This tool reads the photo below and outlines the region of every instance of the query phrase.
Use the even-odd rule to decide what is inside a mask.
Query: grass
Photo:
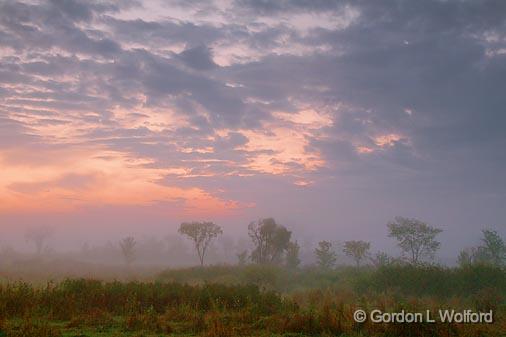
[[[269,266],[215,267],[168,270],[162,273],[153,281],[134,282],[104,281],[84,279],[70,279],[41,286],[23,282],[11,282],[0,285],[0,336],[18,337],[95,336],[204,336],[213,337],[244,336],[376,336],[380,337],[429,336],[504,336],[506,331],[506,273],[505,269],[483,266],[463,268],[388,266],[377,269],[340,268],[332,271],[321,271],[313,268],[289,270]],[[400,324],[355,323],[352,314],[358,308],[366,310],[379,309],[385,312],[438,310],[444,308],[483,310],[494,310],[496,321],[492,324],[420,323]]]

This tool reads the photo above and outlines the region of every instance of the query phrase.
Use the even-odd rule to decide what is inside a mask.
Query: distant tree
[[[226,260],[233,258],[234,244],[234,239],[229,236],[224,236],[220,237],[219,242],[221,246],[223,254]]]
[[[503,240],[496,231],[490,230],[482,230],[483,236],[482,240],[483,244],[480,248],[481,248],[483,256],[486,260],[492,264],[500,266],[506,264],[506,246]]]
[[[352,258],[355,262],[357,267],[359,267],[362,260],[363,260],[368,256],[368,252],[370,248],[370,244],[369,242],[361,241],[346,241],[344,244],[343,252],[348,256]]]
[[[53,229],[49,227],[36,227],[28,230],[25,234],[25,239],[30,242],[32,242],[35,246],[36,252],[39,256],[46,247],[46,242],[49,237],[54,233]]]
[[[88,242],[84,242],[81,247],[81,254],[85,257],[89,257],[91,254],[91,250],[90,246]]]
[[[402,249],[403,253],[408,255],[408,259],[411,264],[419,264],[423,258],[433,258],[435,253],[440,248],[440,243],[434,238],[443,230],[430,226],[420,220],[401,217],[396,217],[394,222],[388,223],[389,234],[388,236],[396,239],[400,248]]]
[[[387,254],[384,252],[377,252],[375,255],[370,257],[370,260],[372,264],[376,267],[379,267],[387,265],[391,263],[392,263],[392,258]]]
[[[473,247],[469,247],[461,250],[457,258],[457,263],[462,267],[468,266],[473,264],[477,262],[477,257],[479,256],[478,249],[479,248]]]
[[[300,246],[299,246],[297,241],[293,242],[290,242],[287,249],[286,254],[286,267],[290,269],[295,269],[299,266],[301,261],[299,257],[300,250]]]
[[[211,243],[217,236],[222,234],[223,232],[220,226],[217,225],[212,222],[186,222],[181,224],[179,229],[179,233],[188,237],[193,241],[195,249],[197,252],[200,261],[200,265],[203,266],[206,253]]]
[[[465,266],[475,264],[489,264],[499,266],[506,265],[506,246],[503,240],[496,231],[488,230],[482,230],[483,236],[481,245],[477,247],[465,248],[460,253],[457,260],[460,266]]]
[[[127,266],[130,266],[134,261],[136,257],[136,242],[134,238],[130,236],[123,239],[119,242],[119,243],[123,257]]]
[[[320,268],[327,270],[333,268],[336,262],[337,258],[336,253],[332,250],[332,246],[331,242],[327,241],[320,241],[317,248],[315,250],[315,254],[317,258],[317,263]]]
[[[291,232],[287,230],[284,226],[277,224],[273,218],[267,218],[265,219],[261,219],[257,222],[251,222],[248,227],[248,234],[252,240],[255,247],[251,254],[251,260],[256,263],[262,264],[271,263],[280,263],[284,252],[288,249],[291,236]]]
[[[180,235],[170,234],[165,237],[164,239],[166,243],[166,254],[173,259],[183,260],[189,255],[188,248],[184,242],[184,239],[179,236]]]
[[[243,251],[237,254],[238,261],[238,265],[241,266],[242,266],[246,265],[248,256],[248,251],[246,250]]]

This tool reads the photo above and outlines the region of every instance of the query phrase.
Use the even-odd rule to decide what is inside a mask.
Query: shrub
[[[18,325],[14,325],[8,328],[7,331],[6,336],[11,337],[61,337],[62,334],[59,328],[54,327],[50,326],[47,322],[42,322],[34,321],[30,318],[26,318]]]

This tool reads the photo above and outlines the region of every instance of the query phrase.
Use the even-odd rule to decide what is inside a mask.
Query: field
[[[166,270],[148,280],[136,281],[104,281],[88,279],[71,279],[44,283],[40,282],[4,281],[0,286],[0,336],[19,337],[80,336],[210,336],[397,336],[506,336],[506,270],[497,267],[477,265],[461,268],[450,268],[433,266],[417,267],[402,265],[391,265],[378,268],[366,267],[361,268],[341,267],[327,272],[311,267],[293,270],[267,266],[250,265],[246,266],[217,266]],[[358,308],[366,310],[379,309],[385,312],[437,310],[441,308],[482,311],[494,310],[493,324],[421,323],[355,323],[353,313]]]

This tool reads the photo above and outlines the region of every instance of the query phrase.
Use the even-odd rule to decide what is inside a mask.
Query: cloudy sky
[[[104,235],[121,229],[139,233],[174,230],[181,220],[213,220],[232,232],[243,232],[249,221],[271,215],[298,234],[316,241],[323,238],[371,240],[381,248],[386,223],[397,215],[416,217],[443,228],[442,241],[464,245],[476,243],[483,226],[506,232],[506,1],[349,1],[293,0],[138,1],[102,2],[63,0],[21,2],[0,0],[0,226],[6,231],[37,224],[65,227],[69,233],[84,235],[99,228]]]

